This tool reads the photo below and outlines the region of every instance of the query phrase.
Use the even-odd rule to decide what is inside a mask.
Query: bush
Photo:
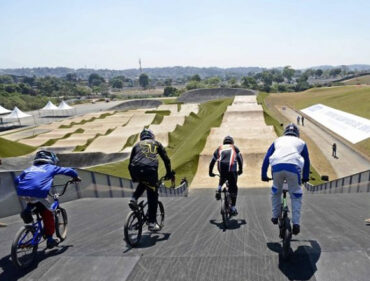
[[[168,86],[164,88],[164,93],[162,94],[166,97],[176,96],[178,95],[178,91],[177,88],[170,86]]]

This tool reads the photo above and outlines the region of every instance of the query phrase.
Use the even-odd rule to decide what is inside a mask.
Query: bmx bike
[[[16,267],[20,269],[24,269],[32,265],[36,258],[38,246],[46,239],[44,232],[44,227],[40,212],[37,206],[42,203],[28,203],[32,205],[31,213],[24,225],[19,229],[14,238],[11,248],[11,254],[12,260]],[[62,193],[51,193],[49,190],[49,196],[53,197],[54,201],[51,205],[51,209],[54,211],[55,225],[55,232],[60,242],[66,239],[68,228],[68,219],[66,210],[60,206],[59,197],[63,196],[69,184],[74,183],[76,180],[69,180],[65,184],[52,186],[52,190],[60,186],[64,186]]]

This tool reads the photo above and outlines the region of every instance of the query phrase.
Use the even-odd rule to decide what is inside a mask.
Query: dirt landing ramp
[[[207,140],[206,144],[200,156],[196,174],[191,184],[191,188],[203,188],[216,187],[218,183],[218,179],[212,178],[208,176],[210,162],[213,154],[217,147],[221,145],[224,137],[229,134],[234,138],[235,144],[241,151],[244,162],[243,169],[244,173],[238,178],[238,186],[242,188],[259,187],[269,187],[272,183],[266,183],[261,181],[261,168],[264,156],[268,148],[276,137],[273,127],[265,125],[263,114],[263,110],[261,106],[257,104],[255,97],[251,96],[239,97],[237,96],[232,105],[228,107],[224,115],[220,128],[212,128]],[[213,171],[217,170],[216,166]]]

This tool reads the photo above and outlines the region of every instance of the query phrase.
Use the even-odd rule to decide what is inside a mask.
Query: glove
[[[72,179],[74,180],[72,181],[77,182],[81,182],[81,178],[80,177],[76,177]]]
[[[215,177],[215,174],[214,173],[210,171],[209,174],[210,177]]]
[[[238,172],[238,176],[239,175],[243,174],[243,170],[239,170]]]
[[[168,180],[173,179],[173,178],[175,174],[175,173],[172,169],[172,171],[167,172],[165,176],[165,180]]]
[[[309,182],[309,179],[302,179],[302,183],[305,183]]]
[[[262,176],[261,180],[265,182],[267,182],[271,179],[270,178],[263,176]]]

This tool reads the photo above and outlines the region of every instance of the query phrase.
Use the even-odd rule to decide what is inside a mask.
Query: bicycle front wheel
[[[138,245],[140,241],[142,232],[142,220],[140,216],[136,212],[132,211],[128,214],[124,226],[124,233],[125,241],[132,247],[134,247]]]
[[[12,260],[16,267],[20,269],[24,269],[30,266],[34,262],[37,252],[38,247],[38,243],[33,239],[35,235],[35,228],[31,226],[23,226],[16,234],[12,244],[11,250],[11,254]]]
[[[223,228],[225,230],[227,229],[229,220],[228,209],[226,205],[227,204],[222,204],[221,207],[221,214],[222,218]]]
[[[66,239],[68,228],[68,219],[66,210],[62,208],[57,208],[55,211],[55,224],[56,236],[62,241]]]
[[[157,218],[156,216],[157,223],[162,229],[164,225],[165,214],[164,207],[162,202],[158,201],[158,205],[159,213],[157,209]]]
[[[285,228],[283,242],[282,253],[282,257],[285,261],[286,260],[289,258],[290,250],[291,233],[289,228]]]

